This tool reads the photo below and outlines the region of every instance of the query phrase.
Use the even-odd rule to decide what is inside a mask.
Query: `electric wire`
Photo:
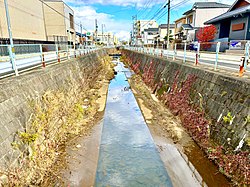
[[[48,7],[52,10],[54,11],[63,17],[70,21],[72,21],[70,19],[60,12],[46,3],[42,0],[37,0],[39,1]],[[82,26],[82,28],[86,31],[88,31],[85,27],[80,24],[75,22],[76,21],[73,21],[74,25],[81,26]]]

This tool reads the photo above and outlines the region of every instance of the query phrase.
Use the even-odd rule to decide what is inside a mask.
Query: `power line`
[[[70,19],[60,12],[58,11],[54,8],[49,5],[42,0],[37,0],[39,1],[54,11],[63,17],[70,21],[72,21]],[[75,22],[76,21],[73,21],[74,25],[80,26],[80,24]],[[84,27],[82,25],[82,27],[85,31],[89,31]]]
[[[153,18],[151,18],[151,20],[154,19],[155,15],[159,13],[163,8],[165,3],[166,3],[166,1],[162,4],[163,5],[159,7],[155,12]],[[149,11],[147,15],[144,17],[148,17],[151,13],[153,10],[152,8],[151,11]]]
[[[144,7],[145,8],[143,8],[139,11],[138,11],[137,15],[140,16],[141,16],[146,13],[144,12],[146,11],[142,11],[145,10],[152,4],[153,0],[148,0]],[[140,14],[141,14],[142,15],[140,15]]]
[[[184,0],[179,3],[172,6],[170,10],[172,11],[173,10],[181,6],[189,1],[190,0]],[[163,14],[168,12],[163,12],[165,13],[161,14],[161,16],[159,16],[157,20],[161,19],[165,14]]]
[[[151,21],[157,17],[166,8],[167,4],[165,4],[166,3],[166,0],[161,7],[155,12],[154,16],[147,22],[142,27],[143,27],[146,25]],[[165,4],[165,5],[164,4]]]

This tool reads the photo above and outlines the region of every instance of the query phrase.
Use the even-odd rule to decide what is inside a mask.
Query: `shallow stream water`
[[[99,158],[96,176],[95,186],[121,186],[138,187],[142,186],[147,187],[164,186],[171,187],[172,183],[163,163],[157,150],[151,135],[142,115],[141,111],[131,90],[125,73],[129,73],[122,63],[118,61],[118,63],[115,69],[117,74],[110,84],[109,89],[104,117],[102,137],[101,140]]]

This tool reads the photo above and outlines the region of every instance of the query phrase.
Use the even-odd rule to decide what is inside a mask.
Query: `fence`
[[[0,45],[0,78],[1,78],[15,74],[18,75],[18,73],[39,67],[46,67],[47,64],[58,62],[72,58],[75,58],[79,56],[87,54],[96,50],[96,48],[92,48],[84,49],[82,48],[74,49],[70,46],[66,45],[48,44],[19,44],[14,46],[14,50],[15,54],[13,59],[10,56],[11,45]]]
[[[249,58],[249,54],[250,42],[245,41],[240,44],[236,42],[233,45],[232,42],[215,42],[193,43],[177,43],[173,44],[167,49],[158,48],[136,47],[126,47],[127,49],[136,51],[160,57],[170,58],[174,60],[180,60],[184,63],[193,62],[194,65],[203,64],[209,65],[214,67],[214,70],[221,69],[219,68],[235,70],[240,70],[242,74],[241,73],[241,77],[246,70],[250,70],[248,64]]]

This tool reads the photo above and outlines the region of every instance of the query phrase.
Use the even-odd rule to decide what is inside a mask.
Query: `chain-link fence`
[[[35,45],[37,44],[31,45],[19,44],[14,46],[16,55],[23,54],[29,54],[36,53],[40,53],[40,45]]]
[[[8,45],[0,45],[0,57],[8,56],[9,54],[9,50],[8,52],[9,48],[8,50]]]

